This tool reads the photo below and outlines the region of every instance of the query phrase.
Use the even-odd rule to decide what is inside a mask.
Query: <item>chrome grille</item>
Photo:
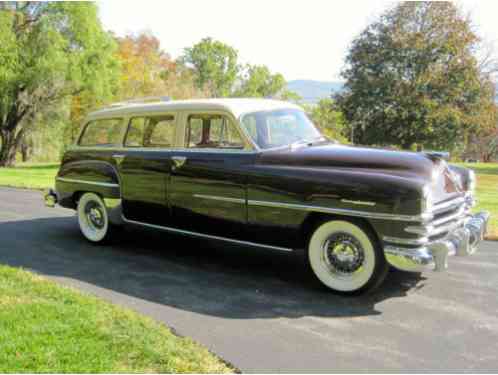
[[[410,238],[401,238],[384,236],[383,239],[386,243],[401,245],[409,247],[425,245],[445,237],[451,232],[464,226],[466,219],[470,213],[470,209],[472,206],[472,197],[464,196],[466,197],[458,196],[458,197],[443,201],[436,204],[431,211],[432,219],[424,224],[410,224],[405,227],[405,232],[410,233]]]
[[[436,204],[432,211],[434,216],[429,225],[431,227],[428,231],[428,235],[429,241],[433,241],[445,236],[450,232],[464,225],[464,220],[469,213],[470,207],[467,203],[466,198],[461,196],[456,198]]]

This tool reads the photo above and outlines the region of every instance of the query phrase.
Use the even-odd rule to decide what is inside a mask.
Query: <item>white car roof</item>
[[[128,103],[118,104],[90,113],[87,118],[96,118],[114,116],[118,116],[131,113],[152,112],[184,110],[222,110],[231,112],[235,118],[239,118],[242,114],[250,112],[263,111],[289,108],[296,109],[302,109],[298,106],[288,102],[270,99],[254,98],[247,99],[239,98],[224,98],[220,99],[203,99],[181,100],[147,103]]]

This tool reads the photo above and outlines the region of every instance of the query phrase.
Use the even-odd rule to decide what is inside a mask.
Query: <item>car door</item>
[[[183,126],[178,127],[183,130],[184,136],[181,141],[185,147],[175,150],[172,157],[173,163],[168,192],[168,199],[172,212],[172,222],[175,228],[206,234],[236,239],[245,238],[245,225],[247,221],[247,208],[246,193],[247,177],[244,169],[250,164],[254,162],[255,154],[247,147],[243,137],[230,116],[224,113],[202,112],[192,112],[183,114],[182,119]]]
[[[175,143],[176,113],[141,115],[133,116],[129,119],[128,128],[125,138],[123,151],[114,155],[120,172],[123,215],[129,221],[165,226],[170,225],[171,217],[169,207],[166,200],[168,181],[172,165],[173,148]]]

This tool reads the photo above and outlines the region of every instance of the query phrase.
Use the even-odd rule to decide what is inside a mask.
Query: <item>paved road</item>
[[[450,270],[445,274],[430,273],[421,275],[392,271],[380,291],[372,295],[353,298],[340,297],[318,288],[300,275],[300,269],[295,257],[266,251],[222,246],[160,233],[135,229],[128,231],[120,244],[109,247],[98,247],[88,243],[80,236],[74,212],[60,208],[50,209],[43,207],[40,193],[0,188],[0,263],[24,267],[108,300],[131,308],[165,323],[181,334],[192,337],[245,372],[344,371],[428,370],[481,371],[498,369],[498,243],[487,242],[482,245],[479,253],[472,257],[451,259]]]

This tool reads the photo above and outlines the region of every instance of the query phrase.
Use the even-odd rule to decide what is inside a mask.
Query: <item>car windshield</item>
[[[303,142],[311,142],[323,138],[323,137],[303,111],[298,109],[279,109],[281,110],[262,111],[249,113],[242,116],[241,123],[246,131],[259,148],[265,149],[289,145]]]

